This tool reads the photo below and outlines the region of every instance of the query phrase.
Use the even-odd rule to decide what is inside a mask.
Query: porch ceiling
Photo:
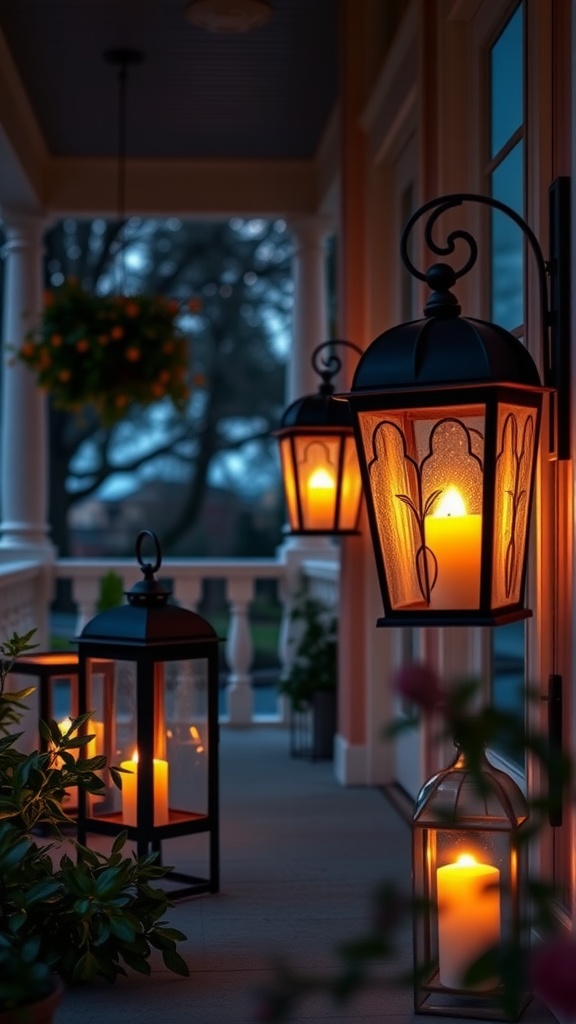
[[[143,51],[145,62],[129,71],[127,149],[130,157],[159,159],[298,160],[314,157],[336,98],[337,36],[337,3],[333,0],[273,0],[274,14],[268,25],[242,35],[213,35],[193,26],[184,16],[184,0],[0,0],[0,26],[50,157],[113,157],[117,148],[117,72],[103,60],[104,51],[122,46]]]

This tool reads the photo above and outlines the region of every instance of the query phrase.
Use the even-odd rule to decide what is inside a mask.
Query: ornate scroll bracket
[[[424,228],[424,240],[429,251],[442,258],[454,254],[458,243],[464,243],[468,248],[468,255],[458,269],[449,268],[452,280],[448,285],[468,273],[475,265],[478,255],[478,243],[468,230],[458,229],[449,232],[444,243],[440,243],[435,236],[439,219],[448,211],[468,202],[483,205],[507,215],[522,232],[534,256],[539,290],[541,358],[545,385],[552,389],[550,433],[550,454],[552,458],[568,459],[570,455],[570,178],[560,176],[551,185],[549,191],[549,234],[550,256],[546,261],[536,236],[524,219],[508,205],[492,197],[473,193],[455,193],[437,197],[424,204],[414,213],[405,226],[400,243],[401,258],[411,275],[433,287],[442,264],[436,264],[426,272],[417,268],[408,255],[408,239],[416,223],[428,215]]]

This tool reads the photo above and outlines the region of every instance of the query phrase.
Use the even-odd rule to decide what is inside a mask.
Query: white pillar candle
[[[500,940],[500,871],[493,866],[479,863],[471,855],[462,855],[456,862],[437,868],[439,975],[441,984],[450,988],[462,988],[464,975],[469,968],[479,957]],[[494,980],[474,987],[479,990],[493,988]]]
[[[425,519],[425,533],[426,545],[432,552],[437,562],[437,579],[431,593],[430,606],[435,609],[447,609],[451,610],[477,608],[479,604],[480,584],[482,515],[467,515],[465,504],[457,488],[449,487],[439,503],[436,512]]]
[[[138,752],[134,752],[133,760],[121,762],[120,767],[131,773],[122,775],[122,815],[124,824],[137,826]],[[155,826],[169,824],[168,781],[168,762],[161,759],[153,759],[153,779],[154,811],[153,822]]]

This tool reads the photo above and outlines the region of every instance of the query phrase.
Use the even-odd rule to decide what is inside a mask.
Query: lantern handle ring
[[[321,364],[319,362],[319,355],[324,349],[336,346],[344,346],[354,351],[360,356],[363,354],[361,349],[355,344],[349,341],[340,339],[330,339],[318,345],[314,350],[311,357],[311,363],[314,370],[322,379],[323,382],[320,387],[321,394],[334,394],[334,387],[331,382],[333,377],[339,373],[342,367],[342,360],[333,350],[329,355],[322,357]]]
[[[136,557],[141,570],[143,572],[146,579],[150,579],[160,568],[162,561],[162,555],[161,546],[158,537],[155,532],[149,529],[144,529],[138,534],[135,547],[136,551]],[[151,539],[155,548],[155,562],[153,563],[143,561],[141,550],[143,542],[146,537]]]

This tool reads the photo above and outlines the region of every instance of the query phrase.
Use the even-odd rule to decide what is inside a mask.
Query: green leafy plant
[[[188,398],[187,372],[188,368],[187,342],[175,321],[180,311],[178,303],[163,298],[144,295],[98,295],[85,291],[78,282],[70,278],[58,289],[46,293],[43,313],[37,329],[30,331],[16,355],[36,373],[40,387],[49,392],[56,407],[78,413],[84,405],[91,405],[106,426],[112,425],[124,416],[128,407],[134,404],[146,406],[167,396],[179,410],[184,409]]]
[[[96,611],[100,613],[119,606],[123,604],[124,600],[124,586],[122,578],[116,573],[111,570],[102,577],[100,584],[100,589],[99,596],[96,607]]]
[[[166,968],[187,977],[190,971],[175,947],[185,936],[161,919],[170,904],[167,894],[153,884],[170,870],[157,864],[156,853],[143,858],[123,856],[126,832],[117,837],[109,856],[90,849],[65,835],[62,827],[72,821],[62,805],[66,790],[76,785],[88,793],[97,793],[105,786],[99,774],[107,766],[104,756],[83,757],[91,738],[88,714],[74,718],[64,735],[55,721],[39,724],[48,750],[25,753],[18,749],[19,733],[13,731],[25,709],[30,688],[13,693],[6,692],[6,679],[18,656],[31,648],[32,632],[21,637],[16,634],[0,648],[0,896],[0,976],[11,977],[0,986],[0,1005],[19,1005],[45,992],[48,977],[55,975],[70,983],[85,982],[100,976],[112,982],[128,968],[150,975],[149,958],[154,947],[161,952]],[[110,768],[113,779],[121,786],[120,771]],[[48,838],[38,839],[38,829]]]
[[[293,661],[288,672],[279,683],[280,691],[290,697],[294,710],[302,710],[315,692],[322,691],[335,691],[337,684],[337,619],[332,610],[320,601],[303,592],[298,596],[291,613],[291,620],[295,628],[295,648]]]

